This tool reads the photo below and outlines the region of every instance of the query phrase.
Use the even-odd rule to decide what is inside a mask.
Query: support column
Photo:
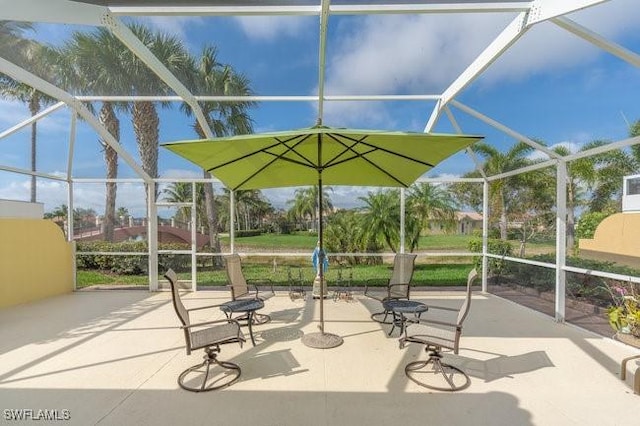
[[[231,190],[230,193],[230,229],[229,233],[230,239],[230,252],[235,254],[235,191]]]
[[[148,220],[148,232],[147,230],[148,248],[149,288],[150,291],[158,291],[158,284],[158,229],[157,208],[154,195],[156,190],[154,181],[148,182],[148,198],[147,202]]]
[[[567,193],[567,171],[566,162],[559,160],[557,164],[557,192],[556,241],[556,272],[555,276],[556,282],[555,309],[555,320],[558,322],[564,322],[565,318],[566,280],[566,272],[564,268],[566,264],[566,245]]]
[[[191,251],[192,287],[192,291],[197,291],[197,258],[196,254],[197,250],[197,199],[196,182],[192,182],[192,193],[191,218],[192,227],[191,232]]]
[[[487,292],[488,263],[488,259],[487,255],[488,251],[488,239],[489,209],[489,181],[485,179],[483,185],[483,216],[482,239],[482,291]]]
[[[405,188],[401,188],[400,191],[400,242],[399,253],[405,253],[405,216],[406,212],[405,205],[406,199]]]

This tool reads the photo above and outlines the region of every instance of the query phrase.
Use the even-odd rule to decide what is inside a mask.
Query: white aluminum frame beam
[[[575,22],[565,17],[560,17],[551,19],[553,23],[604,50],[623,60],[636,67],[640,67],[640,55],[615,43],[610,41],[598,34]]]
[[[554,159],[553,160],[549,160],[527,166],[521,168],[498,174],[488,177],[488,181],[493,181],[524,173],[530,172],[548,167],[554,166],[558,160]]]
[[[433,110],[424,131],[430,131],[435,125],[440,115],[442,108],[452,100],[473,81],[525,33],[528,28],[525,24],[527,16],[527,12],[521,12],[518,15],[456,79],[443,93],[440,103]]]
[[[489,211],[489,182],[481,163],[472,149],[469,147],[465,150],[472,160],[476,169],[482,175],[483,191],[482,213],[483,218],[482,225],[482,269],[481,282],[482,292],[487,292],[488,288],[488,260],[487,256],[488,250],[488,225]],[[458,134],[463,134],[462,130],[448,105],[444,105],[444,110],[451,123]]]
[[[106,7],[86,3],[82,3],[63,0],[0,0],[0,20],[70,24],[98,26],[101,25],[100,20],[101,15],[108,11]]]
[[[320,96],[314,95],[257,95],[235,96],[192,95],[196,101],[235,102],[245,102],[249,101],[260,102],[318,102]],[[324,101],[426,101],[424,100],[436,101],[440,99],[440,95],[426,94],[424,95],[325,95],[322,97]],[[155,102],[153,101],[168,102],[185,102],[184,98],[177,96],[166,96],[162,95],[152,96],[122,95],[85,95],[76,97],[80,100],[87,101],[124,102],[144,101]]]
[[[347,14],[351,15],[360,14],[429,14],[433,13],[437,14],[452,13],[472,13],[521,12],[527,10],[529,6],[529,2],[481,2],[465,3],[443,2],[432,2],[425,4],[398,4],[360,5],[356,4],[350,5],[335,5],[331,7],[331,14]]]
[[[59,102],[47,108],[12,127],[6,130],[0,134],[0,139],[4,138],[35,122],[48,115],[56,111],[60,108],[65,105],[64,102]]]
[[[434,109],[425,127],[425,131],[431,131],[437,122],[443,107],[450,102],[496,60],[528,30],[534,24],[599,4],[610,0],[565,0],[561,2],[556,0],[536,0],[530,3],[528,10],[520,13],[458,77],[443,93],[441,101]]]
[[[251,16],[285,15],[310,16],[322,14],[320,5],[272,5],[204,6],[177,6],[109,6],[110,11],[115,15],[128,16]],[[507,12],[518,12],[528,9],[529,2],[520,1],[508,2],[485,2],[480,1],[471,3],[435,2],[424,4],[379,4],[374,5],[358,4],[334,5],[330,6],[329,10],[331,14],[353,15],[366,14],[413,14],[436,13],[484,13]]]
[[[556,0],[536,0],[531,3],[531,7],[527,19],[527,25],[532,25],[564,15],[591,7],[603,3],[611,1],[609,0],[564,0],[560,1]]]
[[[567,168],[567,162],[560,160],[557,161],[556,200],[556,268],[555,279],[556,283],[555,294],[555,320],[561,323],[565,321],[566,307],[566,272],[563,268],[566,266],[567,210],[567,181],[568,177]]]
[[[0,58],[0,72],[4,73],[15,80],[20,81],[54,98],[64,102],[82,117],[99,135],[106,143],[114,149],[123,160],[129,164],[136,173],[146,181],[151,181],[150,177],[133,159],[123,148],[100,122],[88,109],[81,101],[65,91],[48,82],[1,57]]]
[[[319,52],[318,75],[318,112],[317,116],[318,124],[322,123],[324,108],[324,93],[326,61],[326,51],[327,31],[329,15],[329,7],[332,0],[321,0],[321,10],[319,26]]]
[[[67,182],[66,177],[63,177],[41,172],[33,171],[25,169],[2,165],[0,165],[0,170],[14,173],[19,174],[34,176],[45,178],[53,180]]]
[[[583,158],[588,157],[606,152],[612,151],[618,149],[622,149],[629,146],[640,144],[640,136],[636,136],[612,143],[576,153],[564,157],[564,161],[572,161]]]
[[[562,158],[562,156],[545,146],[511,129],[495,120],[490,118],[483,114],[467,106],[456,100],[452,100],[450,104],[474,117],[486,123],[519,141],[521,141],[534,148],[544,153],[550,157],[556,159]]]
[[[481,163],[472,149],[469,147],[465,150],[472,160],[474,164],[476,169],[482,176],[483,180],[487,180],[487,176],[483,168]],[[463,132],[451,110],[448,105],[443,108],[449,120],[458,134],[463,134]]]
[[[200,126],[203,130],[207,138],[213,138],[214,135],[197,101],[191,93],[166,67],[149,49],[146,45],[139,40],[131,30],[118,19],[106,12],[102,17],[102,23],[106,27],[127,47],[141,60],[161,79],[190,106]]]

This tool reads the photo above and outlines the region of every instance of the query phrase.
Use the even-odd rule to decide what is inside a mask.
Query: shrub
[[[235,237],[241,238],[242,237],[250,237],[257,236],[261,235],[262,231],[258,229],[254,229],[252,230],[239,230],[235,231]]]
[[[575,233],[576,239],[582,238],[585,239],[589,239],[593,238],[596,230],[599,224],[606,218],[611,215],[611,212],[590,212],[582,215],[578,221],[575,227]]]
[[[493,254],[507,256],[512,256],[512,247],[509,242],[498,239],[488,239],[488,251]],[[488,263],[490,272],[495,275],[503,275],[507,262],[501,259],[490,258]],[[482,239],[475,238],[469,241],[469,250],[472,252],[482,252]],[[482,257],[474,257],[474,266],[480,274],[482,270]]]
[[[132,255],[82,254],[82,252],[114,252],[147,253],[148,247],[146,241],[129,241],[114,243],[102,241],[77,242],[77,269],[96,270],[124,275],[146,274],[148,269],[148,256],[142,255]],[[171,254],[159,254],[159,262],[162,268],[172,268],[177,271],[183,271],[190,268],[191,257],[187,255]],[[176,243],[159,243],[158,250],[187,250],[191,247],[186,244]]]

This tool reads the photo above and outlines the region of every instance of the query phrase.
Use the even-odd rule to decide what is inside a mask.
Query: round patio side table
[[[388,334],[390,336],[395,328],[395,327],[399,327],[401,335],[402,334],[407,320],[405,314],[413,314],[419,318],[423,312],[428,311],[428,306],[423,303],[417,301],[407,300],[389,299],[382,302],[384,310],[393,313],[392,327]]]

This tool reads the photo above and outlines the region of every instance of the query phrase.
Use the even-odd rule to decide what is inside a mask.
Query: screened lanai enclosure
[[[45,215],[60,224],[68,241],[76,241],[75,262],[78,269],[116,263],[129,265],[128,273],[148,275],[148,289],[157,291],[164,268],[178,258],[195,291],[203,271],[219,270],[221,254],[238,253],[269,264],[272,270],[298,262],[310,268],[311,247],[253,246],[245,242],[255,233],[315,235],[317,205],[304,209],[299,204],[310,188],[269,189],[259,193],[229,191],[214,177],[161,147],[162,143],[310,127],[319,121],[327,126],[419,132],[480,135],[485,139],[443,161],[406,190],[332,186],[327,192],[333,204],[321,220],[336,228],[328,253],[334,263],[389,258],[395,252],[416,252],[422,264],[482,263],[482,287],[506,281],[552,293],[556,321],[565,321],[566,297],[601,290],[609,280],[640,283],[640,248],[635,241],[628,250],[606,257],[607,249],[580,242],[598,240],[593,217],[610,218],[608,241],[632,237],[633,219],[640,211],[622,200],[638,193],[635,176],[640,172],[639,35],[635,29],[640,16],[635,0],[433,1],[380,1],[318,0],[220,1],[0,0],[0,94],[0,199],[42,203]],[[398,203],[394,230],[366,250],[340,243],[338,223],[352,211],[364,217],[376,203]],[[442,217],[415,201],[421,191],[449,196],[453,207]],[[453,235],[465,243],[454,247],[425,244],[441,235]]]

